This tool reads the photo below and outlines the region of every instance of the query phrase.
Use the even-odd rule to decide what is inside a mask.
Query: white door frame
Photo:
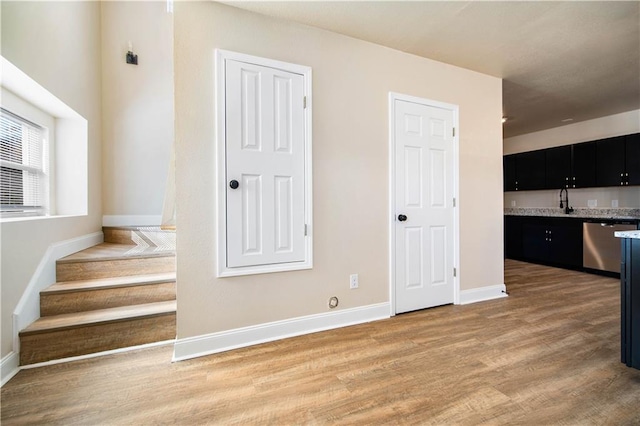
[[[453,139],[453,196],[456,201],[453,211],[453,232],[454,236],[453,247],[453,266],[457,272],[453,278],[454,304],[460,304],[460,285],[459,250],[459,124],[459,106],[393,92],[389,92],[389,222],[389,278],[390,316],[396,316],[395,292],[396,284],[396,213],[395,175],[396,171],[395,144],[395,101],[399,100],[449,110],[453,112],[453,126],[455,133]]]

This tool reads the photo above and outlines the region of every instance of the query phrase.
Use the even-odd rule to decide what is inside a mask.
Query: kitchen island
[[[621,267],[621,361],[630,367],[640,369],[640,231],[635,231],[615,232],[615,236],[622,239]]]

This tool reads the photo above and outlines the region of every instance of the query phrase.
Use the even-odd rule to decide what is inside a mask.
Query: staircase
[[[175,339],[176,332],[175,230],[152,227],[116,227],[103,229],[105,242],[58,260],[56,267],[57,282],[40,293],[40,318],[19,333],[20,343],[20,365],[26,365],[127,347]]]

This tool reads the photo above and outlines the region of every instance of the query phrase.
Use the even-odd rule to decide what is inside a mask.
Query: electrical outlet
[[[588,200],[588,207],[593,208],[593,207],[597,207],[597,200]]]
[[[511,202],[511,207],[516,207],[516,202],[517,201],[513,200]]]
[[[617,198],[616,200],[612,200],[611,203],[611,207],[614,208],[618,208],[619,204]]]
[[[358,287],[358,274],[351,274],[350,277],[350,289],[357,289]]]

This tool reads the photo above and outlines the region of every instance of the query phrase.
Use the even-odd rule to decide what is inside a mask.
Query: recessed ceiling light
[[[573,118],[569,118],[561,120],[561,122],[569,122],[573,121]]]

